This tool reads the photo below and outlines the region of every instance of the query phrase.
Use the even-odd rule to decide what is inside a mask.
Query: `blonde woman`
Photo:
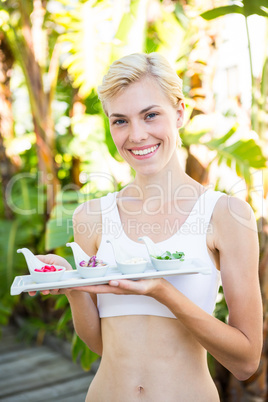
[[[155,53],[129,55],[113,63],[99,88],[99,95],[105,112],[109,119],[111,134],[119,153],[136,173],[134,181],[118,192],[111,193],[104,197],[86,202],[77,209],[73,217],[74,239],[88,255],[96,255],[106,261],[115,263],[111,247],[105,240],[116,237],[122,247],[136,256],[148,258],[145,245],[138,241],[139,236],[147,235],[163,249],[171,251],[184,251],[188,258],[201,258],[211,269],[211,275],[180,275],[166,278],[134,281],[128,280],[111,281],[108,285],[89,286],[50,293],[65,293],[70,303],[76,332],[88,346],[102,357],[98,371],[89,388],[86,402],[130,402],[134,401],[159,402],[219,402],[218,393],[207,367],[207,351],[240,380],[245,380],[257,370],[262,346],[262,307],[258,276],[258,245],[256,224],[251,208],[246,202],[206,188],[188,176],[181,167],[177,152],[177,145],[180,141],[178,131],[183,122],[185,108],[181,80],[163,57]],[[221,322],[212,315],[221,278],[229,313],[228,324]],[[50,255],[40,257],[44,262],[55,263],[60,257]]]

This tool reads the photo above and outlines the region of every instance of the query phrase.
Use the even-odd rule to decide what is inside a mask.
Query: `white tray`
[[[105,276],[85,279],[80,276],[77,270],[67,271],[66,270],[61,280],[56,282],[38,283],[33,282],[31,275],[17,276],[14,280],[10,291],[11,295],[17,295],[24,292],[43,290],[67,288],[81,286],[101,284],[107,284],[110,280],[123,279],[130,279],[134,280],[164,277],[174,275],[197,274],[199,273],[204,274],[211,274],[211,268],[207,266],[204,262],[199,259],[185,259],[182,263],[179,269],[166,270],[158,271],[154,269],[152,265],[148,264],[148,268],[144,273],[126,274],[121,274],[116,266],[111,266],[108,270]]]

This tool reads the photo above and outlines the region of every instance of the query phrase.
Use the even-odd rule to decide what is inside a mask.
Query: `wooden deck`
[[[88,387],[93,378],[99,363],[94,363],[90,372],[84,372],[78,364],[74,364],[71,360],[69,346],[57,347],[57,342],[46,342],[49,343],[41,346],[30,346],[26,344],[20,343],[16,340],[16,329],[12,327],[3,328],[2,336],[0,340],[0,401],[5,402],[18,402],[22,401],[33,402],[84,402]]]

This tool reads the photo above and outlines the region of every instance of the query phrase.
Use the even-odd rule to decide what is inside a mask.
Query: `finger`
[[[31,296],[35,296],[37,292],[35,291],[30,291],[27,293]]]
[[[88,286],[81,286],[70,288],[73,290],[82,291],[90,293],[96,293],[94,294],[101,293],[108,293],[109,289],[109,286],[107,285],[90,285]]]
[[[67,260],[60,256],[53,254],[49,254],[45,255],[36,255],[37,258],[42,262],[46,264],[53,265],[55,264],[56,265],[64,266],[67,270],[71,270],[73,269],[71,265]]]
[[[44,295],[48,295],[50,292],[50,290],[44,290],[40,292]]]
[[[61,290],[59,289],[54,289],[50,290],[50,292],[51,295],[56,295],[61,293]]]
[[[51,254],[46,254],[48,255],[36,255],[36,256],[40,261],[48,264],[53,265],[55,259],[55,255]]]
[[[71,290],[83,291],[89,293],[99,294],[108,293],[120,293],[120,289],[116,286],[104,285],[91,285],[87,286],[82,286],[71,288]]]
[[[110,280],[109,283],[110,287],[115,287],[132,292],[141,292],[143,289],[143,285],[142,281],[123,280]]]
[[[127,293],[144,295],[148,295],[149,292],[156,286],[157,286],[157,279],[153,279],[137,280],[129,280],[126,279],[122,280],[111,280],[109,283],[110,286],[115,286],[123,292]]]

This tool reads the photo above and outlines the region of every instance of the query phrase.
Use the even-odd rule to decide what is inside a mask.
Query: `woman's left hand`
[[[138,281],[124,279],[120,280],[113,280],[109,281],[109,284],[103,285],[93,285],[77,287],[73,288],[74,290],[78,290],[90,293],[99,294],[111,293],[116,294],[124,294],[129,295],[127,294],[145,295],[153,297],[157,294],[164,280],[163,277],[159,279],[150,279],[136,280]]]

